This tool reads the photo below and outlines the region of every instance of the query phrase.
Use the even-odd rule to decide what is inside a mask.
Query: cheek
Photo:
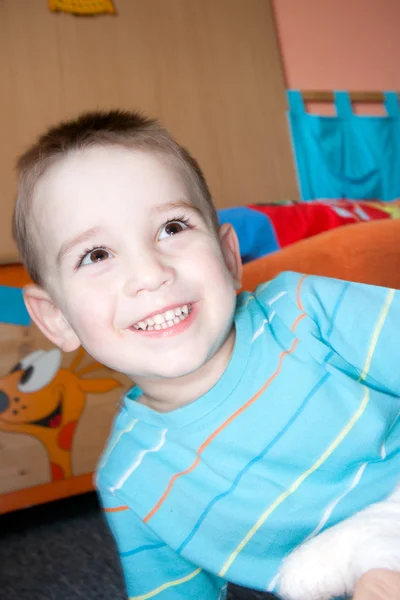
[[[224,295],[229,291],[234,289],[234,284],[232,276],[222,256],[220,257],[214,256],[205,257],[201,262],[201,268],[204,281],[213,289],[216,294]]]
[[[95,335],[100,326],[109,321],[111,317],[113,304],[111,296],[107,291],[107,287],[103,286],[101,290],[80,287],[79,289],[73,288],[69,290],[69,294],[66,298],[66,313],[70,320],[72,326],[81,331],[86,331]]]
[[[229,320],[235,309],[236,303],[236,291],[233,279],[222,257],[220,258],[213,256],[204,256],[204,260],[201,261],[197,272],[200,276],[203,284],[203,288],[206,296],[210,302],[211,309],[216,320],[218,320],[222,323],[225,319]]]
[[[216,242],[208,236],[199,240],[189,248],[185,249],[184,254],[185,258],[184,263],[187,270],[191,271],[193,275],[201,275],[206,282],[214,281],[219,282],[224,281],[228,282],[231,278],[220,249]]]

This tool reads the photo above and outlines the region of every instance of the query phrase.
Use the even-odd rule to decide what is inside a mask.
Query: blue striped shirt
[[[142,392],[135,386],[126,395],[98,469],[97,483],[105,513],[115,538],[123,566],[128,594],[131,600],[160,599],[220,600],[226,596],[226,581],[261,590],[270,588],[283,558],[308,537],[348,517],[372,503],[384,499],[398,483],[400,470],[400,351],[398,341],[400,318],[400,292],[383,288],[285,272],[272,281],[260,286],[254,294],[240,294],[235,315],[236,338],[234,350],[224,375],[210,391],[191,404],[168,413],[158,413],[135,401]]]

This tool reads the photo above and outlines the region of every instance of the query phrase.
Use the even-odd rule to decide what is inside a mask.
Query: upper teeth
[[[158,330],[162,328],[169,327],[180,322],[182,320],[188,315],[191,309],[191,304],[186,305],[178,307],[174,309],[170,309],[162,313],[157,314],[149,318],[134,324],[134,329],[140,329],[145,330],[150,328]]]

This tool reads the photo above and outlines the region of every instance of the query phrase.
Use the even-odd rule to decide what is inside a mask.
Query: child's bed
[[[81,350],[71,355],[64,354],[50,344],[30,321],[23,304],[21,288],[29,280],[21,265],[0,266],[0,513],[87,491],[93,489],[93,471],[104,444],[121,395],[130,382],[126,378],[96,363]],[[221,210],[219,220],[233,222],[238,234],[244,266],[243,288],[251,289],[283,270],[293,270],[400,288],[400,218],[400,202],[355,201],[341,199],[274,205],[270,204]]]

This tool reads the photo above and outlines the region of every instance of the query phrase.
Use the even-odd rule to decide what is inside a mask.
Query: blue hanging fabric
[[[386,116],[359,116],[354,114],[349,94],[343,91],[334,92],[336,116],[324,116],[306,113],[301,92],[291,89],[288,93],[289,110],[288,115],[302,200],[349,198],[347,199],[376,199],[388,201],[400,198],[400,114],[397,94],[393,92],[385,92],[385,100]]]
[[[387,149],[385,159],[390,166],[387,170],[386,176],[387,178],[387,186],[388,190],[395,190],[397,193],[397,198],[400,198],[399,184],[400,174],[400,113],[398,95],[396,92],[385,92],[384,97],[384,103],[387,115],[387,119],[389,123],[390,137],[390,148]],[[390,199],[396,198],[395,192]]]

